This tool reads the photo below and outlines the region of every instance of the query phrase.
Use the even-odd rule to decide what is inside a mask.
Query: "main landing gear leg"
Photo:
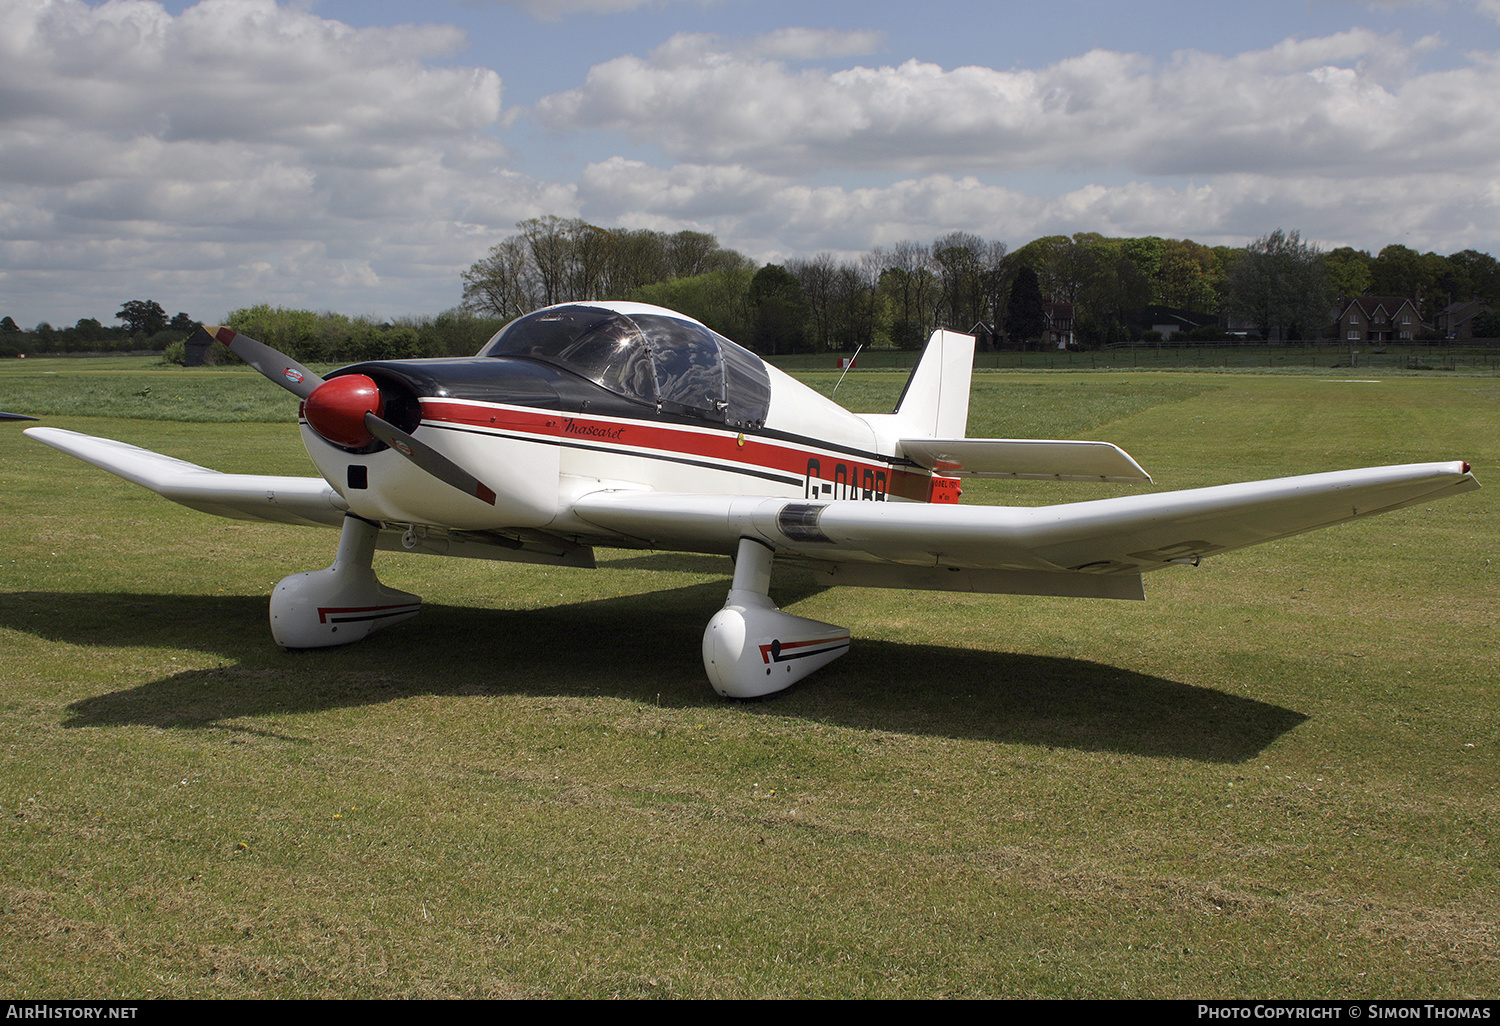
[[[377,629],[413,617],[420,609],[420,597],[382,586],[371,568],[379,527],[352,515],[345,517],[335,560],[329,568],[290,575],[278,584],[269,603],[272,634],[277,644],[290,649],[327,647],[359,641]]]
[[[704,665],[712,685],[720,695],[739,698],[758,697],[784,689],[847,652],[851,640],[848,629],[784,613],[773,604],[768,594],[774,552],[768,545],[750,538],[740,539],[732,587],[724,607],[710,620],[703,638]]]

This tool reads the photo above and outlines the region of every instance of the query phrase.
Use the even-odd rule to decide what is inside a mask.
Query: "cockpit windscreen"
[[[765,421],[770,397],[769,377],[760,358],[700,324],[665,312],[624,312],[582,304],[546,308],[511,322],[492,338],[478,355],[523,357],[539,360],[575,373],[616,394],[666,412],[722,422],[733,427],[758,427]]]

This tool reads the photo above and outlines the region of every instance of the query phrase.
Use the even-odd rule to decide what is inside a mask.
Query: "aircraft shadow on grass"
[[[698,642],[705,613],[723,603],[722,581],[535,609],[479,608],[428,604],[418,620],[372,636],[359,646],[289,654],[268,638],[264,597],[30,592],[0,595],[0,625],[57,642],[93,648],[187,649],[221,656],[227,665],[186,671],[73,703],[67,709],[66,727],[145,726],[240,729],[237,719],[372,704],[418,695],[534,695],[609,696],[682,708],[723,705],[703,687]],[[1308,718],[1294,710],[1086,660],[861,639],[846,657],[813,681],[774,698],[740,704],[746,715],[777,715],[864,729],[1228,763],[1248,760]],[[795,584],[777,595],[788,604],[818,589]]]

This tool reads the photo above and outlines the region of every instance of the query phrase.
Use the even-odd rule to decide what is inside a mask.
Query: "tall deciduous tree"
[[[1161,285],[1161,269],[1162,261],[1169,244],[1167,240],[1154,236],[1126,238],[1119,240],[1120,250],[1136,267],[1146,279],[1150,290],[1146,303],[1161,303],[1165,302]]]
[[[983,277],[987,270],[986,243],[979,236],[963,232],[953,232],[938,239],[933,245],[932,256],[942,288],[942,320],[950,329],[967,332],[975,322],[983,319],[985,312]]]
[[[1400,244],[1391,244],[1382,249],[1371,265],[1371,294],[1398,297],[1416,300],[1429,280],[1428,270],[1418,252]]]
[[[168,318],[163,308],[155,301],[130,300],[124,304],[114,317],[124,322],[129,333],[133,336],[137,335],[152,336],[165,329],[168,323]]]
[[[1215,307],[1218,284],[1218,268],[1212,249],[1190,240],[1169,240],[1163,246],[1158,264],[1157,290],[1161,302],[1168,307],[1196,311],[1211,311]]]
[[[726,253],[712,234],[685,230],[667,237],[665,241],[665,252],[671,277],[683,278],[692,277],[716,270],[727,270],[741,265],[738,259],[727,261],[721,258]]]
[[[1043,293],[1054,301],[1075,303],[1079,301],[1085,288],[1099,275],[1100,252],[1097,244],[1088,240],[1081,233],[1052,247],[1052,262],[1049,274],[1044,275],[1039,271],[1039,281],[1043,289]]]
[[[1370,271],[1371,257],[1367,252],[1346,246],[1334,249],[1324,255],[1324,265],[1331,286],[1339,297],[1352,298],[1370,293],[1371,279]]]
[[[782,265],[768,264],[755,273],[750,283],[748,297],[754,317],[753,344],[758,351],[772,355],[793,352],[802,347],[805,338],[804,326],[808,319],[809,307],[798,278]]]
[[[567,219],[549,215],[517,223],[518,233],[500,242],[462,275],[464,306],[475,313],[511,318],[553,303],[623,298],[642,287],[675,278],[696,276],[715,271],[747,270],[753,265],[740,254],[722,248],[712,235],[687,230],[673,235],[643,229],[603,228],[575,218]]]
[[[1099,238],[1086,243],[1093,254],[1092,272],[1079,293],[1079,303],[1082,309],[1078,320],[1084,324],[1091,336],[1103,341],[1125,341],[1128,337],[1126,321],[1129,314],[1149,304],[1152,294],[1152,284],[1147,275],[1127,252],[1121,240]]]
[[[1253,320],[1266,340],[1275,337],[1290,339],[1313,336],[1331,316],[1334,297],[1318,247],[1302,241],[1298,231],[1287,232],[1278,229],[1247,246],[1232,271],[1229,288],[1231,306]]]
[[[836,349],[851,350],[873,343],[875,327],[877,278],[873,277],[875,267],[871,261],[863,260],[859,262],[840,262],[834,282],[831,342]]]
[[[1463,270],[1471,286],[1471,295],[1454,295],[1454,301],[1464,301],[1473,298],[1482,299],[1494,305],[1500,305],[1500,263],[1491,255],[1471,250],[1465,250],[1448,256],[1449,263]]]
[[[1068,273],[1062,269],[1066,251],[1075,244],[1077,237],[1070,239],[1067,235],[1047,236],[1032,240],[1011,253],[1011,261],[1018,267],[1023,266],[1030,267],[1036,275],[1043,294],[1056,301],[1076,301],[1080,280],[1063,280]]]
[[[878,285],[891,308],[890,336],[893,343],[903,349],[919,349],[933,325],[933,308],[938,290],[938,281],[933,271],[930,247],[912,240],[901,240],[885,253]]]
[[[507,320],[520,316],[541,305],[534,271],[522,239],[513,236],[493,247],[487,255],[462,274],[464,307],[469,310]]]
[[[806,302],[811,321],[812,341],[816,347],[824,349],[830,348],[833,310],[838,276],[838,264],[831,253],[823,252],[808,260],[790,261],[786,268],[797,278]]]

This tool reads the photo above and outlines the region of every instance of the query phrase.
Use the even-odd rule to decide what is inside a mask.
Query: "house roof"
[[[1129,320],[1137,325],[1159,327],[1175,324],[1175,330],[1188,331],[1205,327],[1217,327],[1221,323],[1218,317],[1210,313],[1170,307],[1158,304],[1146,306],[1131,314]]]
[[[1470,301],[1450,303],[1441,313],[1452,322],[1460,322],[1468,320],[1479,313],[1494,310],[1490,304],[1482,300],[1470,300]]]
[[[1403,297],[1383,296],[1360,296],[1350,299],[1340,311],[1339,318],[1342,319],[1348,314],[1351,307],[1358,307],[1369,319],[1374,320],[1379,313],[1384,313],[1387,318],[1392,318],[1405,306],[1409,306],[1420,323],[1420,314],[1414,303],[1409,299]]]

